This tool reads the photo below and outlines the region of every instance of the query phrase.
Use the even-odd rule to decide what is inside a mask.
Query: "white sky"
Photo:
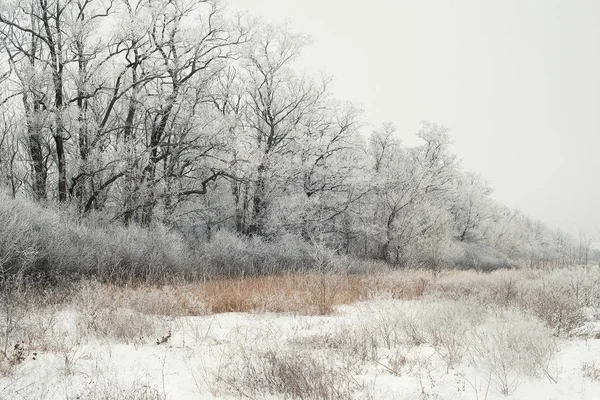
[[[600,0],[228,0],[231,7],[246,10],[273,23],[289,21],[294,29],[311,35],[314,43],[305,53],[302,64],[313,72],[324,71],[334,76],[334,92],[339,99],[352,101],[364,107],[369,122],[376,124],[386,121],[394,122],[407,143],[422,119],[451,127],[455,151],[468,169],[481,174],[492,183],[498,200],[548,224],[576,235],[581,231],[600,237],[600,188],[600,79]]]

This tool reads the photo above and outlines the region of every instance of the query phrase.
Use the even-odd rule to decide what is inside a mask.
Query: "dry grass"
[[[263,350],[244,348],[237,348],[232,362],[225,367],[217,381],[217,385],[221,386],[220,390],[232,395],[247,398],[265,398],[269,396],[290,399],[346,399],[357,398],[357,393],[362,392],[361,398],[370,398],[368,392],[371,383],[358,376],[361,371],[360,366],[347,359],[337,357],[333,354],[316,353],[309,351],[290,350],[283,348]]]
[[[89,388],[82,393],[68,398],[94,400],[165,400],[167,397],[156,388],[137,381],[130,385],[125,385],[111,381],[100,380],[91,384]]]
[[[216,278],[200,282],[161,284],[150,285],[146,283],[124,285],[96,284],[91,293],[84,293],[85,302],[94,297],[95,307],[129,308],[145,314],[169,316],[192,316],[231,312],[288,312],[305,315],[324,315],[332,313],[337,306],[378,298],[409,300],[429,296],[441,299],[459,300],[470,299],[486,305],[521,308],[531,311],[533,300],[541,298],[539,288],[557,287],[548,283],[549,277],[540,272],[516,270],[487,273],[468,271],[447,270],[437,274],[424,270],[404,270],[400,271],[385,271],[369,274],[322,273],[286,274],[237,278]],[[574,294],[561,291],[569,299],[574,298]]]
[[[417,271],[399,273],[386,273],[370,275],[322,274],[291,274],[231,279],[214,279],[203,282],[162,285],[158,286],[138,285],[119,286],[115,285],[103,286],[98,289],[104,292],[103,297],[111,303],[121,307],[130,308],[147,314],[177,316],[188,316],[232,312],[290,312],[304,315],[329,314],[338,306],[382,296],[397,299],[414,299],[422,296],[430,284],[431,274]]]
[[[94,336],[111,337],[133,342],[141,337],[154,337],[157,326],[155,316],[193,316],[232,312],[286,312],[303,315],[327,315],[335,311],[336,307],[372,299],[397,299],[408,300],[426,298],[436,302],[448,300],[477,304],[487,307],[515,308],[539,318],[559,336],[574,334],[582,322],[581,312],[584,306],[595,306],[599,303],[594,284],[600,278],[600,272],[574,269],[549,271],[509,270],[486,273],[470,271],[444,270],[436,274],[422,270],[382,271],[369,274],[349,274],[334,271],[238,278],[234,279],[221,278],[202,281],[150,285],[145,283],[123,285],[105,284],[94,281],[80,281],[72,286],[61,302],[74,305],[80,315],[78,321],[80,327]],[[388,349],[400,330],[417,343],[428,342],[440,347],[440,351],[448,357],[449,365],[460,359],[461,351],[452,341],[452,337],[439,337],[435,331],[417,329],[422,324],[408,324],[409,318],[399,328],[397,320],[382,315],[380,336]],[[4,324],[0,324],[5,353],[15,340],[24,340],[28,343],[44,342],[30,337],[32,333],[24,334],[19,331],[25,315],[32,315],[24,305],[11,306],[12,302],[5,302],[3,311],[10,319],[3,318]],[[45,326],[53,322],[51,317],[49,322],[40,321],[41,326],[34,331],[47,332]],[[61,309],[60,301],[53,298],[51,303],[54,310]],[[449,314],[448,327],[457,319]],[[457,326],[456,335],[461,336],[463,327]],[[437,315],[432,327],[437,326],[441,314]],[[416,320],[423,322],[424,315],[415,315]],[[555,296],[554,301],[549,301],[549,293]]]
[[[340,318],[295,318],[294,332],[261,323],[255,332],[245,324],[236,328],[223,340],[215,335],[215,341],[224,345],[214,350],[220,360],[217,368],[189,364],[199,389],[251,398],[270,396],[285,398],[351,398],[370,389],[370,384],[361,378],[366,370],[416,378],[423,394],[430,379],[432,392],[437,377],[430,375],[437,368],[460,371],[461,366],[468,365],[477,369],[490,388],[506,395],[514,393],[525,378],[546,376],[556,382],[551,368],[556,350],[556,323],[544,317],[546,311],[562,312],[562,305],[547,301],[546,293],[558,293],[575,306],[567,315],[583,306],[592,307],[599,303],[595,283],[600,272],[593,270],[564,269],[543,271],[514,270],[483,274],[471,271],[388,271],[358,275],[333,272],[294,274],[157,285],[142,284],[116,285],[84,280],[74,283],[62,302],[52,294],[44,304],[25,292],[6,292],[0,312],[0,342],[6,350],[0,354],[0,374],[9,375],[19,363],[43,349],[63,357],[65,375],[77,375],[84,339],[101,339],[133,344],[165,343],[173,326],[174,342],[182,330],[177,319],[159,316],[185,316],[232,312],[288,312],[305,315],[332,313],[339,306],[363,300],[378,299],[349,309],[342,308]],[[107,390],[95,386],[86,398],[162,399],[161,393],[152,388],[141,387],[134,390]],[[214,343],[209,332],[213,317],[188,320],[208,325],[195,328],[195,335],[212,348]],[[582,375],[597,381],[599,367],[593,363],[582,365]],[[182,337],[195,337],[192,331]]]
[[[212,313],[233,312],[250,312],[254,311],[271,312],[290,312],[304,314],[326,314],[331,312],[334,306],[356,302],[361,298],[361,286],[360,278],[348,276],[290,275],[283,276],[257,277],[234,280],[217,280],[198,285],[197,291]]]
[[[582,364],[581,368],[584,376],[594,381],[600,382],[600,365],[595,361],[594,361],[590,363],[586,362],[582,363]]]

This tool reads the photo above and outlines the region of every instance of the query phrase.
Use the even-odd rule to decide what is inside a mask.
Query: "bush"
[[[367,361],[378,361],[380,340],[379,333],[376,328],[367,323],[357,322],[340,325],[330,332],[317,334],[292,340],[292,343],[297,344],[310,349],[334,350],[346,357],[350,358],[354,358],[363,363]]]
[[[552,329],[555,336],[571,336],[585,321],[584,306],[582,298],[577,296],[569,287],[569,282],[557,279],[556,275],[536,280],[531,281],[522,287],[525,292],[520,304],[522,308],[531,312],[542,320]]]
[[[482,321],[485,316],[485,310],[475,305],[462,302],[449,302],[436,302],[428,306],[421,315],[423,316],[423,330],[425,339],[436,351],[444,361],[448,370],[455,365],[462,359],[465,349],[465,338],[469,332],[473,330],[476,325]]]
[[[582,371],[584,376],[585,377],[593,381],[595,381],[600,382],[600,365],[595,361],[594,361],[590,363],[586,362],[582,363],[581,368]]]
[[[240,349],[237,353],[240,359],[229,365],[221,378],[221,383],[224,383],[227,391],[245,397],[254,397],[263,398],[267,395],[274,395],[282,398],[305,399],[340,399],[355,398],[355,393],[365,388],[354,376],[358,371],[353,371],[353,366],[328,357],[324,354],[317,355],[309,352],[278,349],[272,349],[260,352],[250,352],[244,349]]]
[[[542,323],[518,312],[505,310],[490,317],[486,323],[476,327],[467,338],[467,351],[471,362],[488,373],[492,383],[497,390],[504,395],[511,395],[520,385],[524,376],[534,377],[548,371],[549,364],[557,349],[551,333]]]
[[[2,227],[0,230],[0,272],[3,276],[0,278],[5,279],[5,274],[10,274],[14,275],[21,271],[27,270],[35,261],[39,253],[38,245],[35,241],[31,233],[31,228],[28,223],[27,219],[22,217],[11,205],[13,204],[5,202],[4,198],[0,197],[0,223]]]
[[[126,280],[137,279],[156,280],[172,274],[192,274],[189,250],[184,247],[181,239],[176,235],[160,227],[149,230],[133,227],[126,228],[118,225],[108,225],[104,227],[91,227],[75,220],[66,213],[58,210],[47,209],[29,202],[0,195],[0,224],[3,228],[0,232],[0,273],[7,273],[11,275],[21,272],[46,283],[57,283],[66,276],[94,275],[107,280]]]
[[[153,338],[158,331],[157,320],[152,317],[135,310],[124,308],[124,305],[119,303],[119,298],[107,286],[92,282],[83,282],[74,299],[75,306],[78,310],[77,317],[77,327],[80,335],[102,338],[116,339],[125,343],[133,343],[140,340],[147,340]]]
[[[205,243],[199,246],[198,253],[202,260],[204,270],[208,276],[252,276],[294,271],[309,270],[314,264],[314,260],[311,254],[312,246],[297,237],[290,235],[283,236],[272,241],[266,241],[258,237],[246,238],[241,235],[222,230],[216,233],[210,242]]]
[[[513,264],[508,258],[508,257],[496,249],[478,244],[474,243],[468,243],[463,245],[459,256],[455,260],[455,265],[462,268],[490,271],[500,269],[512,268]]]
[[[507,307],[518,304],[524,292],[523,287],[531,277],[529,271],[515,270],[499,270],[487,273],[476,271],[464,271],[444,278],[438,281],[432,288],[431,293],[436,296],[442,298],[447,298],[455,300],[472,299],[486,305]],[[539,275],[532,278],[539,279]]]
[[[101,381],[99,382],[94,382],[91,388],[86,389],[82,394],[78,394],[72,397],[76,399],[99,400],[166,400],[166,396],[153,386],[136,381],[130,385],[125,385],[111,381],[109,382]]]

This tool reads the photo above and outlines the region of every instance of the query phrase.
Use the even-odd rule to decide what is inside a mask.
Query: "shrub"
[[[532,281],[524,286],[525,293],[520,305],[522,308],[531,312],[542,320],[552,329],[555,336],[568,336],[574,333],[585,321],[584,309],[581,299],[579,299],[569,289],[566,282],[550,278],[544,278],[544,279]]]
[[[285,272],[307,270],[314,266],[314,260],[311,254],[312,248],[309,244],[294,236],[288,235],[269,241],[257,237],[251,238],[245,238],[240,235],[223,230],[219,230],[210,241],[199,246],[198,253],[202,259],[203,267],[208,276],[226,276],[230,277],[264,275]]]
[[[116,384],[112,381],[108,382],[100,381],[102,382],[95,382],[93,387],[87,389],[81,394],[76,395],[74,398],[78,399],[97,400],[166,400],[166,396],[156,388],[138,381],[134,382],[130,385]]]
[[[468,355],[471,362],[480,368],[484,369],[491,378],[491,382],[498,391],[504,395],[511,395],[520,385],[524,376],[539,376],[543,371],[547,373],[550,362],[557,349],[550,330],[543,326],[541,322],[515,311],[504,310],[493,315],[483,324],[477,327],[468,335],[467,344]]]
[[[482,321],[485,316],[485,310],[475,305],[464,302],[442,301],[438,301],[427,305],[427,308],[421,315],[423,319],[423,329],[425,340],[432,346],[445,362],[448,369],[454,366],[461,360],[465,350],[465,337],[476,325]]]
[[[38,255],[38,246],[33,237],[28,221],[16,212],[14,205],[10,202],[5,202],[6,199],[0,196],[0,223],[2,227],[0,230],[0,269],[1,279],[5,279],[7,274],[14,275],[31,267]]]
[[[582,363],[581,369],[583,373],[584,377],[585,377],[594,381],[599,381],[600,383],[600,365],[595,361],[594,361],[590,363],[586,362]]]
[[[141,340],[147,342],[157,331],[156,322],[150,317],[138,312],[126,309],[114,308],[105,308],[103,309],[98,309],[88,315],[83,313],[78,314],[78,328],[85,334],[92,335],[93,337],[115,339],[128,344]]]
[[[361,362],[374,361],[378,360],[379,350],[379,338],[376,328],[366,323],[343,324],[332,331],[327,333],[313,335],[303,338],[295,339],[293,343],[301,345],[307,348],[318,349],[333,349],[347,357],[354,358]]]
[[[58,344],[56,339],[61,337],[64,328],[57,324],[58,314],[56,300],[62,298],[63,294],[57,295],[58,289],[40,291],[29,288],[22,276],[11,276],[0,285],[0,375],[10,373],[13,367],[23,361],[30,354],[37,351],[47,351],[55,349]]]
[[[68,275],[95,275],[102,279],[113,280],[147,279],[155,280],[171,274],[191,274],[190,263],[190,251],[183,246],[182,241],[177,235],[168,232],[159,226],[152,229],[143,229],[136,227],[126,228],[118,225],[96,226],[87,226],[85,222],[76,220],[63,211],[44,208],[24,200],[11,199],[0,193],[0,224],[3,228],[0,232],[0,273],[16,274],[20,271],[47,283],[56,283]]]
[[[472,299],[486,305],[511,306],[517,303],[519,299],[523,294],[522,283],[534,278],[538,280],[539,276],[530,276],[530,271],[517,270],[513,269],[509,270],[498,270],[486,273],[477,271],[462,271],[449,274],[439,279],[431,288],[431,293],[437,297],[457,300]]]
[[[462,254],[456,258],[455,265],[459,267],[486,271],[490,271],[500,269],[512,268],[512,263],[505,254],[491,247],[473,243],[467,243],[462,246]]]
[[[158,328],[156,320],[152,317],[132,309],[124,308],[110,288],[97,282],[91,281],[82,283],[81,289],[77,293],[74,300],[77,310],[77,326],[79,335],[113,339],[128,343],[143,340],[147,341],[154,336]]]
[[[331,399],[354,398],[356,393],[364,388],[364,384],[360,383],[354,376],[358,371],[353,370],[353,366],[332,358],[322,353],[318,355],[307,352],[281,349],[271,349],[260,352],[250,352],[245,349],[238,349],[237,355],[240,359],[230,364],[221,377],[221,383],[225,385],[226,391],[246,397],[258,397],[263,398],[267,395],[273,395],[284,398],[307,399]]]

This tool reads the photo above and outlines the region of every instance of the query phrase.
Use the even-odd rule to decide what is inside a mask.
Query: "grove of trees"
[[[359,108],[334,98],[329,89],[330,78],[298,70],[295,63],[309,39],[285,26],[271,26],[223,8],[217,0],[2,0],[0,10],[0,184],[12,197],[27,198],[49,207],[57,205],[83,218],[103,223],[150,228],[161,225],[184,236],[189,243],[212,241],[219,230],[268,241],[288,235],[310,243],[320,243],[349,256],[383,260],[398,266],[479,266],[540,265],[553,262],[572,263],[580,251],[568,235],[556,232],[491,199],[491,187],[480,177],[463,169],[450,149],[451,141],[448,128],[424,121],[417,132],[421,145],[405,146],[391,123],[372,129],[366,125]]]

